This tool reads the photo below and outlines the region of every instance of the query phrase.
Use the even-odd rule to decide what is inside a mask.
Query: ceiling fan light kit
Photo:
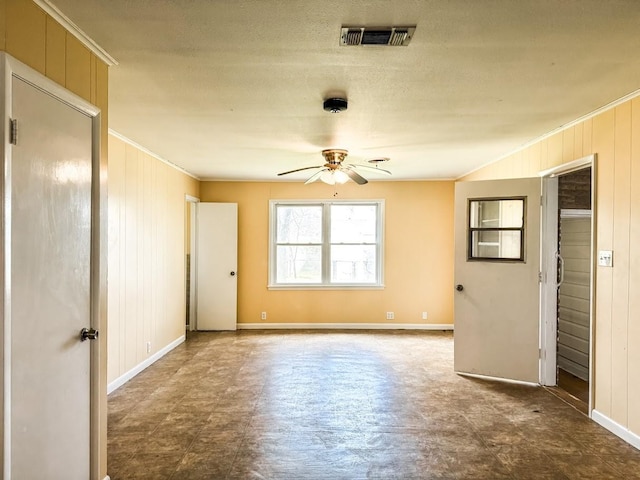
[[[321,181],[329,185],[342,184],[346,183],[349,179],[349,176],[345,173],[339,170],[323,170],[319,178]]]

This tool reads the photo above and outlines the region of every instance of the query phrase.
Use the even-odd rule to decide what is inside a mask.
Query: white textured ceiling
[[[391,157],[384,166],[393,172],[391,179],[422,179],[455,178],[512,151],[520,145],[640,88],[640,1],[634,0],[245,0],[54,0],[56,6],[120,63],[110,69],[109,127],[203,179],[266,180],[305,179],[310,171],[279,178],[277,172],[325,163],[319,151],[331,147],[349,149],[347,162],[360,163],[372,157]],[[340,26],[418,25],[412,43],[406,47],[339,47]],[[348,97],[349,109],[341,114],[329,114],[322,109],[323,98],[339,94]]]

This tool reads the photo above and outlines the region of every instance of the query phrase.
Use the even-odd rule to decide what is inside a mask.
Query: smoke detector
[[[341,46],[375,45],[380,46],[407,46],[410,42],[415,31],[416,26],[399,26],[397,27],[342,27],[341,31],[340,42]]]
[[[323,106],[324,110],[333,113],[339,113],[347,109],[348,104],[346,99],[340,98],[329,98],[324,101]]]

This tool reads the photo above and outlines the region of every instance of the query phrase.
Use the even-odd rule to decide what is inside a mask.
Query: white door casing
[[[100,250],[102,219],[98,218],[101,206],[101,183],[98,151],[99,113],[97,109],[5,54],[0,54],[0,68],[3,97],[0,108],[8,125],[9,118],[17,120],[18,131],[17,140],[3,128],[3,158],[5,162],[3,184],[2,234],[3,264],[2,291],[3,435],[2,476],[5,480],[25,478],[55,478],[76,479],[99,478],[99,410],[101,401],[97,396],[99,342],[79,340],[81,328],[98,327],[103,302],[104,260]]]
[[[541,288],[541,367],[540,384],[552,386],[557,385],[557,331],[558,285],[557,279],[558,265],[558,176],[563,175],[589,167],[591,168],[591,201],[592,213],[596,212],[596,184],[597,154],[592,154],[538,173],[543,182],[542,243],[541,247],[542,255],[541,267],[543,282]],[[591,312],[589,323],[590,338],[589,343],[589,384],[590,388],[588,412],[590,416],[593,403],[593,394],[594,322],[595,280],[594,282],[596,244],[595,240],[596,218],[592,214],[591,227],[591,239],[590,308]]]
[[[456,291],[454,304],[455,312],[454,368],[455,372],[538,384],[539,376],[539,279],[540,257],[540,212],[541,182],[539,178],[522,179],[456,183],[455,200],[455,283],[462,286],[463,291]],[[471,261],[467,260],[468,199],[491,198],[508,198],[521,197],[526,197],[524,261]]]
[[[196,281],[197,310],[196,315],[197,330],[236,330],[237,314],[237,203],[209,203],[201,202],[197,204]]]

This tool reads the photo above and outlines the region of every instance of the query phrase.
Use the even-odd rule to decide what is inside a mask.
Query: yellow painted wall
[[[596,250],[614,250],[614,268],[597,267],[595,289],[595,409],[637,435],[640,435],[640,98],[635,98],[568,128],[523,150],[467,176],[462,180],[473,180],[535,176],[538,172],[593,153],[597,154],[596,175],[596,215],[597,221]]]
[[[381,290],[268,290],[269,199],[333,199],[334,188],[320,182],[309,185],[298,183],[220,182],[201,182],[200,199],[205,202],[238,202],[239,219],[238,323],[260,323],[260,313],[265,310],[268,315],[267,323],[348,323],[453,324],[453,182],[435,182],[380,182],[359,186],[350,182],[339,187],[337,199],[385,199],[385,288]],[[395,312],[395,321],[386,320],[387,311]],[[423,321],[421,317],[423,311],[428,312],[428,321]]]
[[[101,108],[101,143],[100,160],[102,168],[106,167],[107,158],[108,114],[108,66],[98,58],[43,10],[30,0],[0,0],[0,50],[4,51],[59,84],[93,104]],[[106,354],[100,359],[99,378],[97,383],[98,397],[104,400],[100,402],[100,419],[98,456],[99,472],[100,478],[105,478],[107,471],[106,459],[107,437],[107,416],[106,403],[107,363]],[[106,335],[100,335],[101,351],[106,352]]]
[[[110,134],[109,139],[109,166],[108,297],[108,381],[112,382],[181,336],[185,334],[185,195],[198,196],[198,181]],[[151,342],[151,351],[147,353],[147,342]]]

